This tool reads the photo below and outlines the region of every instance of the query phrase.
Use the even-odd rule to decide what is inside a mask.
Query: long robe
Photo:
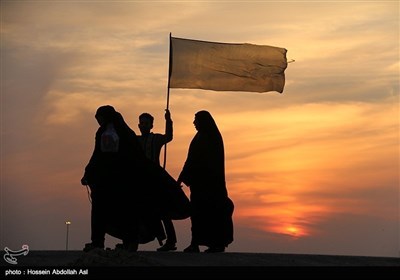
[[[213,120],[206,113],[206,120],[200,118],[200,121],[208,121],[212,124],[200,124],[201,127],[191,142],[189,148],[187,158],[178,180],[183,182],[190,187],[191,218],[192,244],[201,245],[212,247],[220,246],[227,247],[233,240],[233,223],[232,218],[234,207],[232,200],[228,196],[225,179],[224,148],[222,138]]]
[[[180,188],[176,181],[164,170],[158,167],[146,158],[138,142],[135,132],[129,128],[119,113],[115,112],[107,121],[113,123],[115,130],[119,137],[119,146],[117,152],[102,152],[101,147],[101,137],[106,129],[106,124],[101,125],[96,133],[95,146],[91,159],[85,169],[85,174],[92,192],[92,214],[95,209],[95,218],[92,222],[92,241],[94,233],[96,239],[100,239],[104,232],[122,240],[133,241],[143,244],[152,241],[157,237],[160,241],[166,238],[159,218],[163,215],[167,215],[184,218],[189,216],[189,201],[186,196],[178,196]],[[177,203],[172,206],[172,202]]]

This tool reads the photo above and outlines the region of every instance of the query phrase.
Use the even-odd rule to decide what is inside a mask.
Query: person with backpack
[[[97,248],[104,249],[105,235],[107,233],[122,240],[124,249],[131,251],[137,251],[139,240],[139,205],[142,181],[141,176],[145,157],[137,141],[136,134],[125,122],[121,114],[109,105],[98,107],[95,116],[99,126],[95,136],[95,146],[91,157],[85,168],[84,174],[81,180],[81,184],[89,187],[92,206],[91,211],[91,242],[86,244],[83,250],[87,252]]]

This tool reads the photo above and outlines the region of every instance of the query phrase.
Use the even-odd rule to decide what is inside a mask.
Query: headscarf
[[[113,122],[115,119],[117,111],[110,105],[105,105],[98,108],[95,115],[95,116],[97,120],[100,116],[101,117],[104,119],[105,123]]]

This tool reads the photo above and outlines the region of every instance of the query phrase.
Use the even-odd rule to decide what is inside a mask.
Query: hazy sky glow
[[[138,134],[137,116],[144,111],[156,116],[154,132],[163,132],[167,85],[169,36],[219,42],[260,44],[286,48],[288,60],[295,59],[286,69],[286,85],[283,93],[220,92],[200,90],[170,89],[170,108],[174,122],[174,140],[168,145],[167,170],[176,178],[182,168],[190,141],[195,133],[193,122],[194,113],[203,109],[210,111],[215,118],[225,142],[227,184],[230,196],[235,204],[235,240],[226,251],[386,256],[400,256],[399,212],[399,1],[319,1],[176,1],[1,1],[1,201],[0,247],[19,249],[25,243],[33,250],[65,248],[65,220],[71,220],[69,249],[81,249],[90,238],[90,206],[86,190],[79,182],[92,151],[97,123],[93,117],[98,106],[112,104]],[[175,221],[178,234],[178,250],[182,250],[190,242],[190,220]],[[153,250],[159,245],[154,241],[138,249]],[[113,247],[117,239],[107,238],[107,246]]]

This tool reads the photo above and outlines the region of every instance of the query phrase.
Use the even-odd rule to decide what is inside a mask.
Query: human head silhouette
[[[113,121],[117,113],[113,106],[109,105],[105,105],[99,107],[96,112],[95,117],[99,124],[101,126],[110,122]]]
[[[150,133],[150,132],[153,127],[154,118],[151,114],[147,113],[142,113],[139,117],[139,122],[138,126],[142,134],[142,135],[146,135]]]
[[[195,115],[194,124],[198,132],[211,132],[218,131],[217,125],[216,124],[213,118],[209,112],[205,110],[200,110],[202,111],[198,111]]]

